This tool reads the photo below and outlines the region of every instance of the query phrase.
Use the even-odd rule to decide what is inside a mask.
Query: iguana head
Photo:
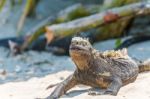
[[[79,37],[76,37],[72,38],[72,39],[70,47],[70,52],[71,56],[73,54],[84,55],[82,54],[86,55],[84,54],[90,54],[92,46],[91,45],[88,39],[86,38]]]
[[[69,52],[72,59],[75,63],[79,69],[83,69],[86,68],[87,62],[91,56],[92,52],[91,54],[92,50],[91,52],[92,48],[92,46],[87,38],[77,37],[76,37],[72,38],[72,39]]]

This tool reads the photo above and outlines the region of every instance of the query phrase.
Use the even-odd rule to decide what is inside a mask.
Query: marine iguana
[[[127,49],[124,49],[115,51],[113,50],[109,51],[101,52],[93,48],[88,39],[83,38],[79,37],[74,37],[72,39],[69,52],[72,59],[76,66],[76,69],[72,75],[71,75],[65,80],[57,85],[56,89],[52,92],[50,96],[47,97],[47,99],[56,99],[63,95],[70,89],[76,85],[81,84],[87,85],[93,87],[97,87],[102,88],[107,90],[103,93],[106,94],[113,95],[117,95],[118,92],[121,87],[127,84],[131,83],[135,81],[137,77],[140,72],[149,71],[150,69],[150,61],[140,63],[133,60],[127,53]]]

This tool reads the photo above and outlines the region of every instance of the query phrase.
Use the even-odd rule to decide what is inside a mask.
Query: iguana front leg
[[[122,85],[122,82],[120,78],[116,77],[115,76],[112,80],[112,81],[108,87],[104,94],[114,95],[118,95],[117,94]]]
[[[51,94],[51,95],[46,98],[49,99],[57,99],[62,95],[63,95],[70,89],[76,85],[77,85],[77,81],[74,76],[75,75],[70,75],[65,81],[61,82]]]

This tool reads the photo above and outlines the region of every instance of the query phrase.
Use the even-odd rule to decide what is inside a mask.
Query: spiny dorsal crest
[[[88,38],[77,37],[73,37],[71,42],[75,44],[83,44],[84,46],[87,45],[91,45],[88,39]]]
[[[106,57],[119,58],[128,58],[128,56],[127,49],[125,47],[124,49],[115,51],[113,50],[103,52],[103,56]]]
[[[78,37],[74,37],[73,36],[72,41],[82,41],[89,42],[89,39],[87,38]]]
[[[94,57],[94,58],[98,58],[102,56],[101,52],[95,49],[94,50],[93,48],[92,53]]]

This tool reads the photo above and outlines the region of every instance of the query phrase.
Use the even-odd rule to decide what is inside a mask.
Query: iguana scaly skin
[[[69,52],[72,59],[76,66],[76,69],[72,75],[71,75],[65,80],[59,84],[58,85],[55,90],[51,94],[48,98],[49,99],[56,99],[63,95],[70,89],[76,85],[81,84],[87,85],[93,87],[97,87],[102,88],[107,90],[103,94],[117,95],[118,92],[121,87],[125,85],[135,81],[139,73],[140,72],[149,71],[150,69],[150,61],[145,62],[141,63],[140,62],[138,63],[128,56],[127,51],[126,49],[115,51],[114,50],[102,52],[95,50],[87,39],[79,37],[74,37],[71,42],[70,48]]]

